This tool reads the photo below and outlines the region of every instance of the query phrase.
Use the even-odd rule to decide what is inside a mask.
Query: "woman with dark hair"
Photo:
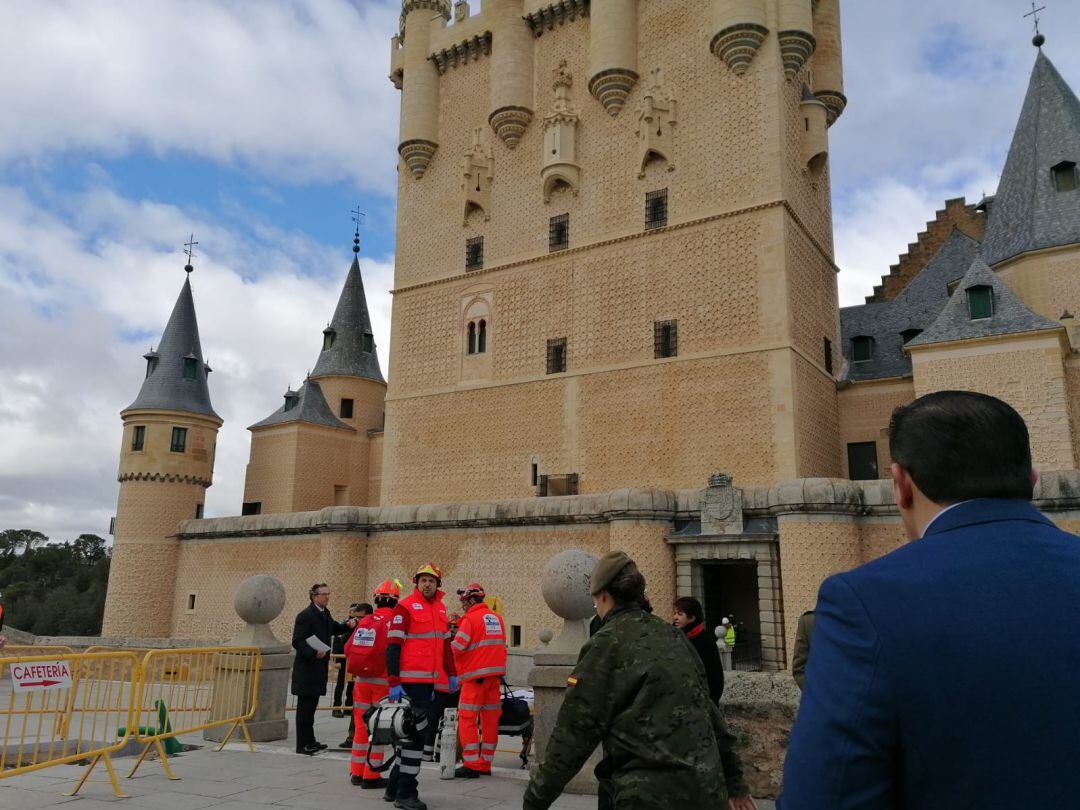
[[[701,659],[706,674],[710,700],[714,703],[718,703],[722,695],[724,687],[724,673],[718,649],[710,634],[705,632],[703,608],[699,601],[691,597],[680,597],[673,602],[674,618],[672,623],[683,631]]]

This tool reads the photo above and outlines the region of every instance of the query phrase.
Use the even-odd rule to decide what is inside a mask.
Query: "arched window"
[[[471,355],[477,353],[476,334],[476,322],[470,321],[467,327],[467,353]]]
[[[486,320],[482,319],[479,322],[477,332],[477,353],[481,354],[486,352],[487,325]]]
[[[1062,161],[1051,168],[1052,177],[1055,189],[1059,192],[1073,191],[1080,187],[1080,178],[1077,171],[1077,164],[1072,161]]]

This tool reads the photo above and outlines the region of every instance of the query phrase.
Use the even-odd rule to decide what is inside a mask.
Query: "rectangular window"
[[[520,625],[511,625],[511,630],[510,647],[520,647],[521,643],[522,629]]]
[[[572,495],[578,495],[578,474],[548,475],[539,475],[538,492],[539,497],[550,497]]]
[[[549,219],[549,252],[554,252],[568,248],[569,244],[569,214],[564,214],[552,217]]]
[[[189,593],[187,600],[187,611],[192,612],[195,610],[196,605],[196,601],[197,595],[194,593]]]
[[[466,271],[470,271],[482,269],[484,262],[484,236],[478,236],[466,240],[465,267]]]
[[[344,419],[349,419],[353,418],[354,400],[350,398],[342,398],[340,403],[339,416]]]
[[[874,352],[874,338],[867,336],[857,336],[852,339],[852,362],[862,362],[872,360]]]
[[[133,429],[132,443],[131,447],[132,451],[142,451],[144,447],[146,431],[146,426],[135,426]]]
[[[349,505],[349,487],[344,485],[334,485],[334,506],[345,506]]]
[[[677,320],[654,321],[654,358],[668,358],[677,356],[678,348]]]
[[[172,429],[170,449],[171,452],[182,453],[186,452],[186,446],[187,428],[173,427]]]
[[[192,357],[184,357],[183,374],[183,378],[187,380],[195,380],[197,372],[197,359]]]
[[[823,347],[824,365],[827,372],[831,374],[833,373],[833,365],[832,344],[830,339],[824,336],[823,341]]]
[[[847,447],[849,478],[853,480],[878,480],[877,446],[875,442],[867,442],[849,443]]]
[[[1078,177],[1076,162],[1064,161],[1051,168],[1054,184],[1056,191],[1061,192],[1073,191],[1080,187],[1080,177]]]
[[[203,519],[204,515],[204,504],[201,503],[196,505],[195,514],[195,519]]]
[[[373,335],[369,333],[365,333],[363,337],[363,351],[367,353],[373,353],[375,348],[374,344]]]
[[[562,373],[566,371],[566,356],[567,338],[559,338],[547,340],[547,374]]]
[[[645,226],[646,230],[664,227],[668,224],[668,189],[663,189],[646,193],[645,200]]]
[[[261,502],[244,502],[242,505],[241,516],[247,516],[257,515],[261,514]]]
[[[971,287],[967,289],[968,302],[970,316],[971,320],[991,318],[994,313],[993,302],[993,288],[985,285]]]
[[[530,477],[531,485],[535,487],[538,485],[539,476],[538,469],[538,462],[531,462],[531,473]]]

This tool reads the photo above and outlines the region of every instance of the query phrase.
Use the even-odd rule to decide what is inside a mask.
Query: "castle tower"
[[[322,333],[322,347],[314,369],[297,391],[287,390],[281,407],[265,419],[251,426],[252,444],[246,479],[243,512],[247,514],[307,511],[334,505],[366,505],[377,501],[381,448],[381,433],[386,385],[380,369],[358,260],[359,240],[358,231],[353,244],[354,257],[331,322]]]
[[[632,486],[695,488],[719,467],[745,485],[840,473],[835,378],[839,370],[838,314],[828,167],[828,105],[815,91],[840,89],[839,22],[835,1],[828,7],[830,87],[818,88],[810,66],[817,44],[812,0],[672,0],[662,3],[633,0],[525,0],[522,11],[533,36],[512,54],[519,69],[501,69],[511,0],[494,0],[444,26],[431,9],[421,19],[414,0],[406,0],[405,50],[423,18],[437,89],[428,88],[439,152],[421,177],[399,172],[397,241],[381,503],[386,505],[598,492]],[[498,137],[477,143],[496,98],[533,113],[515,144]],[[406,64],[402,100],[404,118],[414,110]],[[402,57],[398,38],[391,73],[397,77]],[[532,92],[521,86],[531,65]]]
[[[429,60],[432,27],[438,22],[444,22],[451,17],[448,0],[403,0],[400,34],[395,38],[395,48],[401,48],[400,70],[402,98],[400,124],[399,154],[409,172],[416,178],[422,178],[439,145],[439,76],[435,64]]]
[[[188,274],[157,348],[144,356],[147,362],[146,375],[137,399],[120,413],[124,426],[119,469],[120,490],[114,529],[114,544],[102,631],[104,636],[167,637],[172,634],[174,613],[179,609],[172,597],[179,551],[176,535],[180,521],[202,517],[206,489],[211,486],[218,429],[224,423],[212,408],[208,386],[209,368],[202,353],[190,279],[191,263],[184,267]]]

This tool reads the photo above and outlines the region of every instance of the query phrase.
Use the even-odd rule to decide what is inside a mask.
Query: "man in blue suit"
[[[786,760],[780,810],[979,810],[1080,807],[1080,539],[1059,529],[1030,504],[1035,480],[1026,425],[1014,409],[993,397],[967,392],[938,392],[896,410],[890,425],[891,472],[905,532],[914,542],[857,569],[827,578],[819,593],[805,689]]]

